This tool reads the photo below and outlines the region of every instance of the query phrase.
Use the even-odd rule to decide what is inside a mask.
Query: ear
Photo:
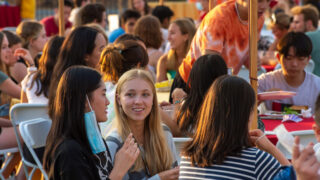
[[[121,105],[120,96],[117,94],[116,95],[116,100],[119,105],[120,107]]]
[[[187,34],[183,35],[184,41],[188,41],[189,36],[190,35]]]
[[[320,129],[316,123],[314,123],[312,127],[313,131],[314,129],[315,136],[318,142],[320,142]]]
[[[84,59],[86,62],[88,66],[89,59],[89,55],[87,53],[84,58]]]

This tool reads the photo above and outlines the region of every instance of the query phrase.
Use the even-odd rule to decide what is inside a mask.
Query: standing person
[[[131,6],[133,9],[138,11],[141,15],[142,16],[144,16],[150,14],[152,10],[150,6],[148,4],[148,0],[133,0],[130,2],[132,2]]]
[[[161,26],[159,21],[156,17],[149,15],[148,16],[144,16],[138,20],[134,28],[134,35],[136,35],[140,37],[146,45],[149,58],[149,68],[152,72],[156,73],[157,64],[159,59],[163,54],[163,53],[160,49],[163,39],[162,40]]]
[[[102,81],[100,73],[90,68],[82,66],[74,66],[66,70],[63,74],[58,84],[57,91],[55,98],[49,101],[49,115],[52,120],[52,126],[47,138],[45,149],[44,162],[44,168],[47,172],[50,179],[56,180],[65,179],[121,179],[135,161],[139,154],[139,150],[131,134],[126,139],[124,145],[119,150],[115,157],[114,163],[112,165],[110,152],[109,148],[102,139],[101,135],[98,128],[94,128],[98,122],[106,121],[107,107],[109,102],[105,95],[106,91],[103,81]]]
[[[190,47],[191,42],[196,31],[196,27],[195,26],[189,19],[185,18],[181,18],[174,21],[170,24],[169,28],[169,32],[168,39],[170,43],[171,48],[168,53],[162,56],[159,60],[157,66],[157,82],[161,82],[162,81],[167,80],[167,73],[169,73],[171,78],[173,79],[182,61],[185,57]]]
[[[53,16],[51,16],[47,17],[41,20],[41,22],[44,26],[45,27],[46,35],[49,37],[54,35],[58,35],[59,31],[59,11],[57,7],[54,9],[55,13]],[[72,27],[72,24],[69,20],[70,14],[73,7],[73,5],[72,1],[68,0],[64,0],[64,17],[61,18],[64,18],[65,28],[66,30]]]
[[[184,82],[187,82],[188,77],[193,64],[200,55],[216,53],[220,54],[224,59],[228,67],[233,69],[233,73],[237,74],[243,64],[248,65],[249,61],[249,47],[248,10],[249,0],[230,0],[232,1],[227,1],[217,6],[208,13],[201,23],[191,44],[189,52],[179,68],[179,73]],[[269,0],[258,0],[258,32],[260,32],[263,26],[264,20],[263,14],[269,5]]]
[[[60,78],[63,73],[68,67],[76,65],[81,65],[88,66],[94,68],[98,68],[99,59],[102,51],[106,45],[106,42],[102,34],[96,30],[89,27],[83,26],[75,29],[68,35],[62,45],[58,59],[52,73],[51,78],[50,91],[54,92],[49,94],[49,99],[55,97],[55,91]],[[51,94],[54,96],[50,97]]]
[[[116,111],[116,128],[107,136],[107,143],[111,153],[112,161],[114,161],[114,156],[130,133],[132,133],[137,143],[141,153],[134,165],[126,174],[123,179],[164,179],[169,180],[178,178],[179,168],[175,167],[177,165],[176,158],[175,146],[172,139],[172,135],[167,126],[161,126],[159,110],[155,88],[152,78],[146,70],[134,69],[127,72],[121,76],[118,82],[116,90],[116,103],[115,107]]]
[[[46,42],[47,42],[48,38],[47,38],[45,29],[43,25],[36,21],[22,21],[18,26],[16,30],[17,35],[22,39],[22,47],[30,52],[30,53],[32,60],[35,60],[37,56],[42,52]],[[21,57],[16,64],[15,67],[17,69],[14,74],[11,75],[14,77],[19,84],[22,81],[27,74],[27,65],[25,61],[27,60],[22,57]],[[33,65],[37,66],[37,61],[34,61]]]
[[[135,10],[130,9],[126,9],[121,15],[120,20],[120,26],[119,28],[114,30],[110,33],[109,38],[110,42],[112,43],[119,37],[124,34],[133,34],[134,32],[134,27],[137,21],[141,16],[139,12]]]
[[[306,5],[304,6],[297,6],[291,9],[291,11],[293,15],[292,30],[295,32],[303,32],[311,39],[313,48],[312,51],[311,55],[311,59],[314,61],[315,65],[313,72],[315,74],[320,77],[320,50],[319,52],[320,46],[320,30],[318,30],[318,26],[319,14],[317,8],[311,5]]]
[[[196,179],[204,177],[208,179],[272,179],[282,169],[281,165],[286,166],[291,165],[285,157],[266,137],[261,130],[255,130],[249,131],[253,118],[253,110],[255,102],[255,94],[253,89],[245,80],[238,77],[225,75],[218,78],[210,87],[198,114],[196,127],[193,138],[190,142],[187,142],[182,154],[179,179]]]
[[[48,101],[49,87],[54,66],[56,64],[59,52],[60,52],[60,48],[64,40],[64,37],[54,36],[49,40],[45,46],[44,51],[39,61],[39,70],[29,73],[24,79],[21,83],[22,87],[21,96],[21,103],[30,103],[47,104]]]

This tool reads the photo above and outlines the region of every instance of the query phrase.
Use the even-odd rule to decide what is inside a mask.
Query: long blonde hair
[[[144,145],[146,164],[148,168],[150,175],[152,176],[163,171],[171,169],[173,161],[173,157],[170,149],[166,140],[164,132],[161,124],[156,93],[153,81],[151,75],[147,71],[139,69],[133,69],[128,71],[121,76],[118,82],[116,90],[116,96],[118,96],[121,92],[123,85],[127,82],[134,79],[140,79],[146,81],[151,87],[153,95],[153,105],[150,114],[146,118],[144,122]],[[116,124],[117,130],[123,141],[125,140],[131,131],[128,123],[128,119],[126,115],[120,106],[119,102],[115,99],[116,120]],[[132,171],[136,171],[144,169],[144,164],[140,152],[139,158],[135,161],[134,167]]]

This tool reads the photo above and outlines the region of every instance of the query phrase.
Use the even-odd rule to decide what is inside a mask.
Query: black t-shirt
[[[74,179],[81,180],[97,179],[101,179],[94,155],[76,141],[72,139],[66,139],[59,145],[56,151],[54,159],[48,173],[49,179],[60,180]],[[108,173],[109,175],[113,167],[109,167],[105,170],[109,171]]]

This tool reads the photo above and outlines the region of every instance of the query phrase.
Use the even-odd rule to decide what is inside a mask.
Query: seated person
[[[138,11],[132,10],[133,9],[128,9],[122,13],[120,20],[120,27],[111,32],[109,36],[109,41],[112,43],[120,36],[126,33],[129,34],[133,34],[134,26],[136,22],[141,16]]]
[[[285,106],[295,105],[300,106],[306,106],[311,107],[313,113],[316,98],[320,91],[320,78],[304,70],[305,66],[309,63],[312,46],[311,40],[303,33],[290,32],[282,38],[279,42],[277,46],[277,50],[278,52],[277,57],[282,67],[281,69],[261,75],[258,79],[258,92],[263,92],[277,90],[291,91],[296,92],[296,95],[291,98],[284,99],[280,100],[272,100],[265,101],[266,108],[270,110],[281,110]]]

